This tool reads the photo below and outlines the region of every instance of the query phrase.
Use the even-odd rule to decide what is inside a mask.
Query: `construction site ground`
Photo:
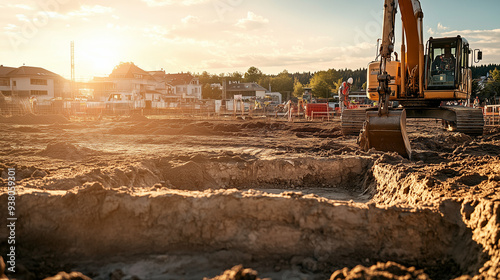
[[[443,130],[441,124],[433,120],[408,120],[407,125],[414,156],[409,160],[392,153],[359,150],[356,137],[342,137],[339,118],[328,122],[259,118],[237,119],[157,119],[141,116],[105,118],[91,121],[75,120],[69,121],[60,116],[26,116],[0,119],[0,169],[1,175],[0,220],[6,221],[8,196],[7,186],[8,168],[15,168],[17,188],[16,201],[16,273],[6,275],[19,279],[42,279],[64,271],[77,271],[94,279],[195,279],[212,278],[239,264],[257,271],[259,278],[286,279],[500,279],[500,128],[488,128],[480,138]],[[7,226],[0,227],[0,247],[4,260],[9,249]]]

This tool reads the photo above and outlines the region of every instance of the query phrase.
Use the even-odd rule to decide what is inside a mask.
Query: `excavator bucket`
[[[402,156],[407,158],[411,158],[411,148],[406,129],[406,113],[405,109],[400,111],[389,111],[387,115],[379,116],[378,111],[368,111],[366,115],[366,121],[363,133],[362,133],[360,141],[365,150],[372,148],[381,151],[392,151],[396,152]]]

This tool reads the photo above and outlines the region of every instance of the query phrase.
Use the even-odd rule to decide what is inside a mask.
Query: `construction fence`
[[[51,100],[34,102],[29,99],[16,99],[14,100],[6,100],[0,101],[0,115],[5,116],[9,116],[24,115],[29,113],[36,114],[62,114],[69,118],[74,117],[97,118],[101,116],[127,116],[135,114],[146,115],[164,115],[184,117],[190,116],[195,117],[199,116],[203,117],[218,116],[243,116],[248,117],[255,116],[286,117],[290,111],[295,117],[303,118],[316,114],[315,118],[328,116],[329,114],[334,115],[335,111],[327,106],[329,104],[308,104],[313,109],[309,109],[306,117],[305,110],[298,110],[296,105],[290,109],[280,104],[268,104],[264,105],[240,100],[228,100],[224,102],[221,100],[208,100],[197,103],[186,103],[142,100],[134,101],[114,101],[110,102],[100,101],[72,100]]]
[[[327,103],[311,103],[301,107],[296,104],[290,107],[283,104],[271,104],[267,106],[258,106],[253,102],[246,102],[239,100],[229,100],[224,102],[220,100],[208,100],[198,103],[176,103],[172,102],[140,100],[138,101],[102,102],[79,100],[51,100],[35,102],[25,98],[9,100],[0,100],[0,116],[15,116],[29,114],[39,114],[43,115],[54,114],[61,114],[69,118],[79,117],[88,118],[98,118],[102,116],[129,116],[134,114],[147,115],[163,115],[171,117],[202,117],[239,116],[245,117],[262,116],[279,118],[315,120],[326,121],[331,121],[340,116],[339,108]],[[483,108],[485,126],[500,126],[500,105],[488,105]]]
[[[484,118],[485,122],[485,126],[500,126],[500,105],[486,105],[483,109]]]

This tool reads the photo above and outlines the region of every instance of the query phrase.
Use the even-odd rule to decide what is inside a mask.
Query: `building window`
[[[13,81],[13,86],[16,86],[16,81]]]
[[[0,79],[0,86],[10,86],[10,79]]]
[[[138,74],[134,74],[134,77],[137,79],[142,79],[143,77],[143,75]]]
[[[5,96],[11,96],[12,95],[12,91],[1,91],[1,93]]]
[[[31,90],[31,95],[37,96],[48,95],[48,92],[43,90]]]
[[[47,80],[45,79],[31,79],[31,85],[47,85]]]

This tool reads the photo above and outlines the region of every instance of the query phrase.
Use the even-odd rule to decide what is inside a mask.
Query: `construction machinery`
[[[411,159],[411,149],[406,130],[406,118],[426,118],[441,119],[448,129],[472,135],[479,135],[483,133],[484,120],[481,109],[462,106],[444,106],[444,103],[470,99],[472,84],[472,73],[469,66],[472,60],[479,61],[482,57],[482,52],[478,50],[472,51],[466,39],[460,36],[443,38],[430,38],[424,51],[423,28],[423,14],[419,0],[385,0],[382,42],[379,51],[380,61],[371,62],[368,67],[367,96],[370,100],[378,102],[378,108],[346,110],[342,116],[342,130],[345,135],[357,135],[361,132],[359,142],[364,149],[374,148],[383,151],[393,151]],[[400,60],[394,52],[395,44],[395,26],[397,6],[399,6],[402,22],[402,40]],[[397,102],[397,109],[391,105]]]

